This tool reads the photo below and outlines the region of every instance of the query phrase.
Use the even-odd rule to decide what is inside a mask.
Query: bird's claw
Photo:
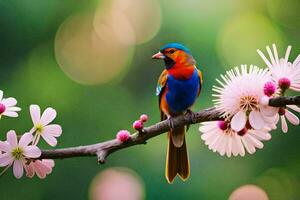
[[[196,123],[197,122],[195,114],[192,110],[188,109],[187,109],[186,113],[189,114],[190,118],[192,122],[192,123]]]
[[[168,123],[171,130],[174,129],[174,123],[172,118],[170,117],[168,117]]]

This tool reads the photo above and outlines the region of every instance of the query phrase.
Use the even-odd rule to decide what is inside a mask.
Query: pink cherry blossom
[[[217,92],[213,96],[217,99],[214,99],[216,108],[222,113],[222,117],[230,119],[230,125],[232,129],[238,132],[245,128],[247,120],[253,128],[258,130],[270,125],[265,118],[264,113],[272,112],[274,117],[276,113],[273,108],[267,105],[262,105],[261,102],[266,96],[264,93],[264,89],[265,83],[271,81],[271,77],[267,69],[264,70],[252,65],[248,69],[246,65],[242,65],[241,68],[236,67],[233,70],[227,71],[225,75],[221,75],[222,81],[217,80],[221,86],[214,86],[212,91]]]
[[[269,46],[266,47],[269,57],[269,59],[265,56],[263,52],[259,50],[257,50],[258,53],[261,57],[268,67],[271,73],[272,78],[284,94],[285,89],[290,89],[296,91],[300,91],[300,55],[295,59],[293,63],[289,62],[289,57],[291,50],[291,46],[288,46],[284,57],[279,57],[279,55],[275,44],[272,45],[273,52]]]
[[[36,144],[40,141],[39,140],[41,136],[50,146],[55,146],[57,145],[57,141],[56,137],[59,137],[62,133],[62,129],[60,125],[56,124],[50,124],[55,118],[57,114],[55,110],[55,109],[49,107],[41,114],[40,107],[37,105],[31,105],[30,108],[30,112],[31,116],[34,126],[31,130],[30,132],[32,133],[36,133],[32,144]]]
[[[208,145],[208,148],[214,152],[218,152],[222,156],[226,155],[227,157],[236,156],[241,155],[239,156],[244,156],[246,151],[251,154],[255,153],[256,148],[260,149],[264,147],[262,141],[266,141],[271,139],[271,136],[268,131],[271,129],[255,130],[251,128],[243,128],[241,131],[237,132],[230,128],[230,122],[220,121],[214,121],[210,122],[202,122],[199,128],[200,133],[204,133],[201,135],[201,139],[204,140],[206,145]]]
[[[26,176],[32,178],[35,174],[41,179],[43,179],[52,172],[52,168],[53,168],[55,164],[54,160],[50,159],[44,159],[40,160],[36,160],[32,161],[28,164],[25,165]]]
[[[21,111],[21,108],[20,108],[16,106],[17,102],[17,100],[15,98],[11,97],[7,98],[3,98],[3,91],[0,90],[0,119],[1,117],[1,116],[16,117],[18,117],[18,113],[17,112]]]
[[[6,167],[2,173],[4,173],[9,167],[13,166],[13,172],[14,176],[18,179],[22,177],[23,175],[23,168],[25,164],[26,160],[26,158],[37,158],[41,155],[41,151],[37,146],[33,145],[28,145],[32,142],[33,138],[33,137],[31,133],[26,133],[22,135],[19,142],[18,143],[16,132],[12,130],[7,133],[7,140],[5,141],[0,141],[0,151],[4,152],[0,155],[0,167]]]
[[[278,112],[277,117],[277,121],[278,123],[280,117],[282,131],[285,133],[289,132],[288,131],[288,126],[287,121],[288,121],[293,125],[299,125],[300,122],[298,117],[293,113],[289,110],[292,110],[298,113],[300,113],[300,108],[298,106],[294,105],[287,105],[287,107],[285,108],[276,108]]]
[[[116,136],[117,140],[119,140],[121,142],[125,142],[129,140],[130,136],[130,132],[126,130],[122,130],[118,132]]]

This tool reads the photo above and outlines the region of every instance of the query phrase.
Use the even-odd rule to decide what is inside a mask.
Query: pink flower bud
[[[119,140],[121,142],[125,142],[129,140],[130,136],[130,132],[126,130],[121,130],[117,133],[116,137],[118,141]]]
[[[148,121],[148,115],[144,114],[143,113],[140,117],[140,119],[143,123],[144,122]]]
[[[5,105],[1,103],[0,104],[0,114],[4,113],[6,109]]]
[[[139,130],[143,129],[144,126],[142,121],[138,120],[136,120],[133,124],[133,128],[137,130]]]
[[[290,79],[283,77],[285,78],[281,78],[278,80],[278,84],[281,89],[284,90],[288,89],[290,87],[291,83]]]
[[[218,126],[222,131],[223,129],[223,131],[227,129],[228,127],[227,123],[224,121],[218,121]]]
[[[273,95],[276,91],[276,85],[271,81],[269,81],[265,83],[263,90],[264,90],[264,94],[269,97]]]

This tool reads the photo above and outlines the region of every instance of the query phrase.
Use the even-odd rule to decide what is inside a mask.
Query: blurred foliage
[[[22,110],[18,119],[1,119],[0,138],[4,139],[6,132],[12,128],[21,133],[30,130],[29,104],[35,103],[44,108],[51,106],[57,109],[58,115],[56,122],[63,126],[63,134],[59,139],[58,148],[93,143],[115,137],[116,132],[121,129],[131,129],[131,123],[138,118],[141,113],[146,113],[150,116],[149,125],[160,120],[155,93],[156,81],[163,68],[163,63],[150,60],[151,56],[164,44],[175,41],[182,43],[190,48],[204,75],[204,87],[200,98],[193,109],[198,110],[212,105],[211,88],[219,74],[230,67],[241,64],[252,64],[263,65],[256,52],[257,48],[264,49],[267,44],[277,43],[282,54],[288,44],[293,44],[292,59],[300,52],[299,25],[300,5],[298,0],[255,0],[251,1],[231,0],[189,0],[185,1],[173,0],[162,0],[154,4],[152,17],[136,10],[129,19],[129,23],[140,23],[127,30],[123,34],[138,32],[138,45],[121,44],[131,52],[121,51],[128,56],[122,66],[125,70],[116,73],[114,77],[102,84],[84,85],[64,73],[57,61],[55,37],[60,26],[72,16],[87,13],[92,15],[108,1],[94,1],[49,0],[45,1],[31,0],[24,1],[8,0],[0,0],[0,70],[0,83],[5,95],[16,97]],[[265,143],[264,149],[243,158],[225,158],[208,150],[199,137],[198,126],[194,125],[190,130],[187,137],[191,163],[191,178],[186,182],[177,181],[172,185],[168,185],[164,177],[166,141],[166,134],[152,139],[144,146],[136,146],[113,154],[104,166],[97,165],[95,158],[80,158],[57,160],[52,174],[44,180],[24,178],[18,181],[13,178],[10,171],[0,179],[0,200],[29,199],[33,200],[44,199],[87,199],[91,182],[98,172],[110,167],[127,167],[136,172],[143,181],[146,199],[227,199],[235,188],[245,184],[256,184],[265,190],[272,199],[299,199],[300,195],[298,190],[300,175],[300,146],[299,127],[292,127],[287,135],[278,131],[272,133],[273,137],[271,141]],[[93,51],[82,54],[76,52],[69,60],[76,62]],[[99,75],[99,79],[105,76],[106,70],[116,69],[107,62],[101,68],[103,75]],[[154,18],[161,28],[157,31],[157,26],[153,26],[153,30],[141,27],[153,24]],[[112,61],[123,59],[124,55],[113,54],[109,57]],[[112,25],[118,29],[118,17],[115,21],[105,21],[106,25]],[[117,32],[115,37],[121,40],[128,39]],[[138,10],[152,5],[146,0],[147,6],[139,5]],[[71,38],[78,31],[74,30],[70,34]],[[102,54],[91,58],[101,59]],[[87,71],[89,66],[81,67]],[[50,148],[43,143],[44,148]]]

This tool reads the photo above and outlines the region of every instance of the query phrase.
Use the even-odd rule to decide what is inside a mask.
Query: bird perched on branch
[[[177,174],[178,174],[183,181],[187,180],[190,174],[189,160],[186,146],[185,135],[186,127],[174,127],[172,121],[172,117],[182,114],[186,112],[191,112],[190,109],[195,102],[200,93],[202,82],[202,75],[195,65],[196,63],[190,51],[183,45],[176,43],[171,43],[162,47],[158,53],[152,56],[153,59],[160,59],[164,60],[166,70],[165,68],[159,78],[156,90],[156,93],[159,98],[159,106],[161,114],[161,120],[169,119],[171,129],[168,134],[168,143],[166,163],[166,178],[169,183],[172,183]]]

